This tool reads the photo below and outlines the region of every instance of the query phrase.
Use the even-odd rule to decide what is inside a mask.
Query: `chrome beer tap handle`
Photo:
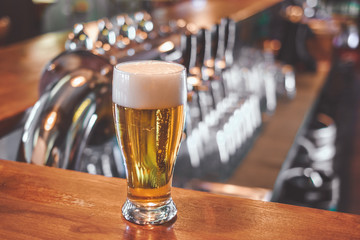
[[[55,166],[61,168],[78,170],[84,148],[88,144],[92,134],[97,131],[103,133],[96,137],[100,141],[104,141],[113,136],[112,129],[110,124],[112,119],[111,112],[111,93],[110,77],[112,68],[107,71],[100,73],[84,68],[80,68],[65,75],[52,85],[52,88],[47,90],[41,97],[31,110],[28,117],[23,131],[18,160],[39,165]]]
[[[117,48],[122,49],[128,46],[131,42],[135,40],[136,36],[136,28],[133,19],[132,19],[126,14],[122,14],[117,16],[116,15],[115,23],[117,34],[116,44]]]
[[[93,48],[93,44],[92,41],[86,33],[85,33],[83,24],[79,23],[74,25],[73,31],[68,34],[68,38],[65,43],[65,49],[68,50],[72,50],[81,49],[90,50]]]
[[[39,88],[40,95],[44,94],[47,90],[47,89],[52,87],[52,85],[58,81],[66,75],[78,69],[82,68],[86,68],[96,72],[107,71],[112,67],[108,59],[103,56],[93,54],[91,51],[83,50],[75,50],[73,51],[65,51],[59,55],[46,65],[43,71],[42,75],[40,79]]]
[[[181,56],[180,63],[185,66],[187,70],[187,74],[189,74],[190,63],[191,59],[191,34],[189,33],[185,33],[181,35],[180,46]]]
[[[110,50],[112,46],[116,43],[116,34],[111,23],[108,19],[102,19],[98,21],[98,28],[99,30],[96,42],[95,43],[95,47],[96,51],[100,54],[104,54]]]
[[[136,28],[136,39],[135,37],[136,42],[140,43],[144,41],[149,38],[153,38],[155,37],[153,33],[154,25],[150,14],[144,11],[139,11],[141,12],[136,12],[134,15],[135,24]]]

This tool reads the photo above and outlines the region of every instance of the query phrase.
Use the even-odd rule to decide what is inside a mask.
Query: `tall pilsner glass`
[[[184,125],[186,96],[186,72],[184,67],[178,64],[159,61],[139,61],[120,63],[114,67],[113,80],[113,111],[116,134],[126,163],[127,191],[127,199],[122,209],[123,216],[129,221],[139,224],[160,224],[168,221],[176,216],[177,210],[171,197],[171,189],[174,166],[179,148]]]

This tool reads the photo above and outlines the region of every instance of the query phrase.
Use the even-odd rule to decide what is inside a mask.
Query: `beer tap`
[[[82,154],[85,146],[90,143],[91,139],[90,130],[95,129],[103,134],[97,140],[104,142],[113,136],[113,129],[109,127],[112,119],[111,112],[107,110],[111,104],[111,97],[107,94],[110,90],[110,77],[112,73],[112,68],[108,63],[104,62],[100,67],[105,70],[98,72],[85,67],[79,67],[70,72],[65,73],[48,89],[41,96],[30,112],[24,127],[19,153],[18,160],[41,165],[46,165],[79,170]]]
[[[188,123],[187,121],[187,126],[186,130],[188,131],[199,122],[202,118],[199,102],[198,93],[198,86],[200,82],[200,78],[195,74],[190,73],[195,63],[196,53],[194,47],[195,45],[193,44],[194,40],[193,34],[189,32],[185,32],[181,35],[180,46],[181,58],[179,59],[179,63],[185,66],[187,70],[188,102],[190,114],[189,115],[190,117]]]
[[[205,29],[200,29],[196,34],[192,34],[190,39],[191,41],[190,48],[191,46],[191,51],[189,65],[188,81],[192,84],[195,92],[194,97],[196,100],[199,112],[198,114],[200,121],[204,120],[206,115],[210,110],[211,106],[209,94],[209,87],[208,83],[203,81],[203,78],[201,70],[203,65],[205,52]]]
[[[187,74],[189,74],[190,63],[191,59],[191,34],[187,32],[181,35],[180,45],[181,57],[180,61],[178,62],[183,65],[184,65],[187,70]]]
[[[236,39],[236,25],[235,21],[229,18],[225,18],[224,20],[226,24],[225,25],[225,40],[224,38],[225,46],[225,60],[226,68],[230,68],[233,64],[234,58],[234,50]]]
[[[199,71],[199,74],[203,80],[203,78],[201,70],[203,66],[206,52],[206,43],[207,45],[206,38],[206,29],[202,28],[197,32],[197,33],[195,36],[196,41],[195,42],[194,47],[196,50],[195,63],[196,72],[197,71]]]
[[[141,43],[147,39],[149,38],[152,39],[156,36],[155,35],[153,31],[154,27],[150,14],[144,11],[139,11],[141,12],[137,12],[134,14],[134,18],[136,27],[136,36],[135,38],[136,42]]]
[[[134,25],[134,21],[126,14],[121,14],[123,15],[118,15],[116,18],[116,27],[118,32],[117,36],[116,43],[117,48],[122,49],[128,46],[131,42],[135,40],[136,36],[136,29]]]
[[[224,97],[228,96],[229,92],[229,87],[227,82],[230,77],[231,68],[233,63],[233,58],[235,41],[236,33],[236,25],[234,21],[229,18],[222,18],[219,25],[219,32],[218,47],[216,55],[215,60],[214,68],[215,74],[220,80],[223,98]]]
[[[208,86],[210,98],[207,102],[212,109],[216,109],[216,104],[222,97],[214,96],[219,94],[214,88],[218,89],[217,83],[212,83],[219,78],[215,74],[215,59],[218,47],[218,42],[219,25],[217,24],[210,29],[205,29],[205,35],[204,42],[205,40],[204,56],[201,67],[201,74],[203,82]]]
[[[227,24],[226,19],[222,18],[219,24],[217,24],[218,26],[218,31],[217,48],[216,52],[214,65],[215,75],[217,76],[221,76],[221,74],[222,70],[226,67],[225,64],[225,58],[226,38],[226,32]]]
[[[83,24],[79,23],[74,25],[73,31],[68,34],[68,38],[65,43],[65,49],[68,50],[72,50],[81,49],[90,50],[93,48],[93,44],[92,41],[86,33],[85,33]]]
[[[217,23],[210,28],[211,38],[211,58],[214,59],[215,59],[218,52],[219,46],[220,25],[221,24]]]
[[[258,64],[264,61],[263,52],[244,47],[239,41],[235,47],[237,25],[231,18],[224,18],[210,29],[198,29],[195,24],[188,23],[181,19],[159,25],[147,12],[137,12],[132,15],[121,14],[112,19],[112,24],[105,18],[98,22],[99,33],[93,47],[82,24],[75,25],[66,47],[67,51],[58,56],[47,65],[40,80],[41,96],[39,102],[31,109],[23,132],[19,160],[29,162],[40,160],[37,164],[49,165],[111,176],[117,176],[123,173],[121,158],[113,133],[109,131],[111,116],[111,84],[110,80],[113,67],[118,62],[148,59],[159,59],[179,62],[187,68],[188,103],[186,129],[187,138],[182,151],[191,159],[191,166],[200,171],[199,175],[226,173],[230,163],[235,158],[240,159],[239,153],[261,122],[260,103],[264,94],[262,82],[266,65]],[[288,67],[282,69],[279,81],[285,88],[281,90],[293,92],[295,88],[295,81],[292,69]],[[114,163],[117,170],[110,174],[105,165],[114,171]],[[190,177],[194,174],[187,167],[186,171]],[[241,51],[240,57],[237,51],[234,56],[235,49]]]
[[[221,75],[223,83],[224,95],[228,95],[231,90],[229,90],[233,87],[231,86],[231,82],[234,77],[235,76],[232,76],[233,69],[232,69],[234,61],[234,49],[236,38],[236,22],[229,18],[224,18],[221,20],[223,24],[224,22],[224,50],[223,61],[225,62],[217,62],[216,65],[218,66],[224,64],[223,68],[221,68]]]
[[[105,56],[101,55],[94,55],[91,51],[80,49],[79,50],[65,51],[55,58],[45,66],[44,70],[40,79],[39,90],[40,96],[53,87],[53,84],[61,80],[65,76],[70,73],[78,69],[85,68],[95,72],[108,72],[112,70],[112,66],[109,61]]]
[[[97,53],[102,55],[105,54],[110,51],[111,47],[116,43],[116,35],[112,25],[108,19],[102,19],[98,21],[98,27],[99,31],[97,39],[95,43],[95,49]]]

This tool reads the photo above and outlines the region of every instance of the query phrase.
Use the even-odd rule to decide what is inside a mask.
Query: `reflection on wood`
[[[256,200],[268,201],[272,192],[268,189],[260,188],[252,188],[228,184],[219,183],[202,181],[194,179],[195,180],[193,180],[186,184],[186,188],[202,191],[218,194],[238,197],[251,199]]]

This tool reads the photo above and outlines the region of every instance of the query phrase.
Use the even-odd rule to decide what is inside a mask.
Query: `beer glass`
[[[168,221],[176,216],[177,210],[171,197],[171,188],[174,165],[179,148],[184,126],[186,97],[186,72],[184,67],[179,64],[160,61],[138,61],[121,63],[114,67],[113,78],[113,93],[112,91],[114,121],[117,138],[125,161],[127,184],[127,199],[122,209],[123,215],[128,221],[139,224],[160,224]]]

